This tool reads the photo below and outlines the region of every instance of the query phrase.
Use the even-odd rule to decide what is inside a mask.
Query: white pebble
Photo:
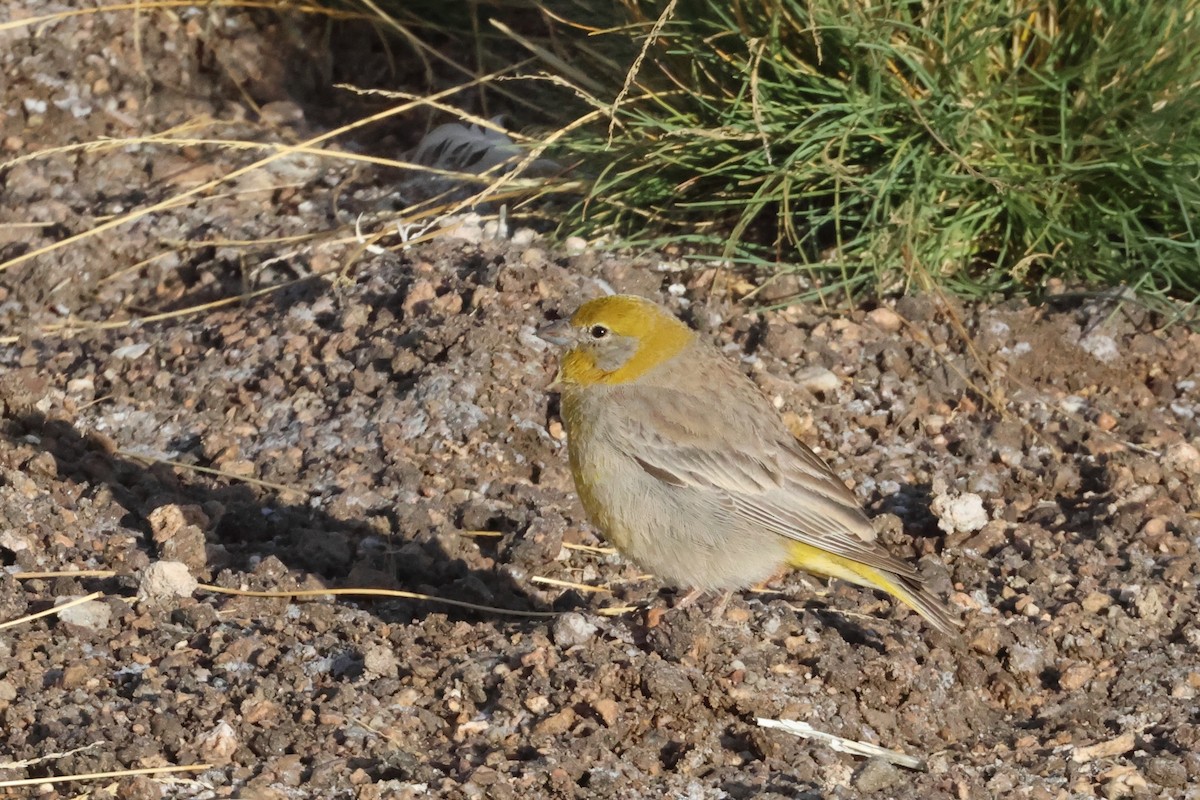
[[[835,391],[841,384],[841,380],[834,372],[822,367],[809,367],[798,372],[794,378],[795,382],[808,391],[815,393],[829,393]]]
[[[94,631],[108,627],[111,619],[112,611],[108,604],[97,600],[93,600],[76,605],[59,612],[58,617],[62,622],[82,627]],[[57,599],[58,605],[69,601],[73,598],[66,597]]]
[[[514,245],[519,246],[527,246],[533,243],[537,238],[537,233],[531,228],[523,227],[517,229],[512,235],[511,240]]]
[[[938,527],[945,532],[974,532],[984,527],[989,520],[980,496],[973,493],[966,493],[955,497],[944,494],[936,495],[931,504],[931,510],[938,518]]]
[[[180,562],[166,561],[159,561],[151,564],[143,570],[139,587],[139,599],[154,601],[168,600],[177,597],[190,597],[198,586],[198,582],[190,573],[186,565]]]
[[[874,325],[881,330],[887,332],[896,332],[901,328],[903,321],[899,314],[891,309],[885,307],[881,307],[873,310],[867,314],[867,319]]]
[[[1112,337],[1100,334],[1092,334],[1080,340],[1078,345],[1085,351],[1103,363],[1109,363],[1117,359],[1120,354],[1119,348]]]
[[[552,630],[552,634],[555,644],[564,649],[577,645],[588,644],[594,637],[598,627],[581,614],[577,613],[567,613],[555,620]]]
[[[111,354],[113,358],[133,360],[140,358],[150,349],[150,343],[140,343],[138,344],[132,344],[114,349]]]

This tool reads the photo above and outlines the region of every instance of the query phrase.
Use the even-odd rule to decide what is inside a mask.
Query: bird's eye
[[[597,340],[602,339],[608,336],[610,332],[608,328],[602,325],[596,324],[591,327],[589,331],[591,337]]]

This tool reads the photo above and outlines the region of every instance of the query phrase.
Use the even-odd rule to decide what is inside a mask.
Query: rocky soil
[[[42,779],[41,786],[0,789],[2,796],[161,798],[953,798],[1200,797],[1200,335],[1127,305],[1065,297],[1045,307],[969,305],[920,296],[838,311],[803,305],[757,315],[736,277],[659,255],[558,248],[527,229],[507,238],[475,221],[408,249],[394,234],[369,247],[354,228],[374,232],[402,206],[398,174],[333,157],[287,156],[132,221],[103,226],[248,165],[270,152],[213,145],[211,139],[294,143],[326,130],[330,106],[313,102],[327,54],[312,22],[240,11],[143,10],[0,26],[0,336],[0,622],[19,621],[0,631],[0,780]],[[792,574],[768,592],[735,594],[719,617],[717,596],[660,616],[676,594],[605,549],[589,527],[571,487],[555,397],[547,393],[554,357],[533,330],[607,288],[659,298],[742,363],[803,441],[823,454],[872,512],[890,549],[915,561],[963,618],[962,640],[947,640],[883,596]],[[758,718],[787,719],[925,759],[924,771],[857,757],[756,724]],[[483,610],[405,598],[239,596],[217,590],[392,589],[473,603]],[[28,0],[0,8],[0,25],[77,6]],[[170,767],[190,770],[51,784],[57,775]],[[372,149],[406,145],[400,128],[368,140]],[[94,598],[30,621],[21,617],[95,594]],[[166,130],[186,144],[149,141]]]

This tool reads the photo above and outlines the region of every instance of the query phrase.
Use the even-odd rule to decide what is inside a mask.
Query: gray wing
[[[754,430],[735,409],[728,409],[716,420],[710,401],[688,392],[655,387],[652,395],[637,386],[620,389],[622,412],[611,426],[618,448],[629,454],[644,472],[671,487],[701,489],[718,493],[733,517],[773,533],[903,577],[917,579],[916,571],[874,542],[875,531],[852,493],[818,456],[791,436],[781,422],[769,425],[769,430]],[[660,412],[668,403],[673,409],[669,416]]]

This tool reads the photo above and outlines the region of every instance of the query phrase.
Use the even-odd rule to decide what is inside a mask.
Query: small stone
[[[5,621],[21,617],[27,613],[28,605],[28,600],[21,582],[6,571],[0,569],[0,621]]]
[[[891,333],[899,331],[903,323],[903,318],[896,312],[888,308],[882,307],[873,310],[867,314],[867,320],[880,330]]]
[[[399,662],[392,648],[384,646],[369,647],[364,654],[364,671],[368,677],[397,677],[399,673]]]
[[[871,758],[862,767],[854,778],[853,784],[855,788],[864,793],[872,793],[882,791],[896,786],[902,781],[904,777],[899,768],[893,764],[881,758]]]
[[[576,713],[570,708],[565,708],[555,714],[538,722],[535,726],[535,733],[542,735],[559,735],[569,730],[576,720]]]
[[[973,493],[966,493],[955,497],[945,494],[936,495],[930,505],[931,510],[938,518],[938,527],[946,533],[959,532],[972,532],[982,529],[987,523],[989,519],[980,496]]]
[[[524,704],[527,709],[534,714],[541,715],[547,712],[551,706],[550,701],[543,695],[534,695],[525,699]]]
[[[1093,592],[1084,598],[1081,604],[1083,609],[1087,612],[1094,614],[1107,608],[1112,602],[1111,596],[1102,592]]]
[[[450,239],[456,239],[475,244],[482,243],[484,235],[482,219],[479,214],[472,212],[467,213],[443,217],[438,220],[439,227],[444,231],[443,235]]]
[[[61,683],[62,687],[69,690],[79,688],[86,684],[89,678],[89,671],[88,667],[82,664],[73,664],[66,667],[62,672]]]
[[[169,600],[178,597],[190,597],[198,586],[198,582],[190,573],[186,565],[180,562],[164,561],[156,561],[143,570],[139,587],[139,599],[153,602]]]
[[[272,127],[279,127],[304,123],[304,110],[294,101],[282,100],[265,103],[260,109],[261,120],[265,124]]]
[[[1016,602],[1016,611],[1024,616],[1031,618],[1038,618],[1042,613],[1042,611],[1029,595],[1025,595]]]
[[[192,573],[199,574],[207,569],[206,537],[205,531],[212,523],[200,507],[195,505],[181,506],[173,503],[157,507],[148,517],[153,540],[158,545],[160,557],[165,561],[177,561],[185,564]]]
[[[1124,754],[1134,749],[1136,742],[1135,734],[1130,731],[1110,740],[1087,746],[1075,747],[1071,759],[1077,763],[1086,763],[1098,759],[1111,757]]]
[[[30,550],[33,539],[27,535],[10,529],[8,530],[0,530],[0,548],[6,549],[14,553]]]
[[[1135,767],[1128,765],[1117,765],[1098,775],[1099,780],[1103,782],[1102,794],[1108,800],[1126,800],[1126,798],[1139,798],[1147,796],[1148,784]]]
[[[750,621],[751,616],[751,612],[749,608],[737,604],[732,606],[727,606],[725,610],[724,617],[725,621],[736,624],[744,624]]]
[[[527,227],[522,227],[513,232],[511,239],[512,244],[519,247],[527,246],[531,244],[538,238],[538,234],[534,229]]]
[[[1095,673],[1094,667],[1086,663],[1075,663],[1063,670],[1059,679],[1059,684],[1062,689],[1068,691],[1074,691],[1081,688],[1091,680]]]
[[[1116,360],[1120,355],[1120,350],[1112,337],[1101,334],[1094,334],[1079,340],[1079,346],[1085,351],[1101,362],[1106,364]]]
[[[564,248],[568,255],[578,255],[583,253],[587,248],[587,241],[581,237],[575,236],[571,236],[566,239],[564,243]]]
[[[975,650],[986,655],[993,656],[997,654],[1002,644],[1002,640],[1000,629],[994,626],[990,626],[980,631],[970,642],[970,646]]]
[[[1173,757],[1159,756],[1151,759],[1146,766],[1146,776],[1163,787],[1179,789],[1187,785],[1188,777],[1185,765],[1179,760]]]
[[[841,379],[833,372],[823,367],[815,366],[800,370],[794,377],[794,381],[805,390],[815,394],[826,394],[835,391],[841,384]]]
[[[961,546],[964,551],[972,551],[979,554],[986,554],[1008,542],[1008,525],[1002,520],[996,520],[988,523],[977,532],[967,538],[968,532],[949,533],[946,538],[948,545],[958,544],[961,537]]]
[[[135,344],[130,344],[119,347],[111,351],[111,357],[115,359],[132,360],[140,359],[150,348],[150,343],[139,343]]]
[[[94,631],[107,628],[111,620],[112,612],[108,604],[98,600],[92,600],[63,610],[58,613],[58,617],[61,622]],[[58,598],[57,604],[68,602],[73,598]]]
[[[546,260],[546,255],[544,251],[539,248],[531,247],[520,254],[520,261],[524,266],[535,267],[543,265]]]
[[[418,280],[410,288],[401,305],[406,319],[412,319],[416,316],[421,316],[427,311],[432,301],[436,299],[436,291],[434,285],[429,280]]]
[[[1197,686],[1200,685],[1200,680],[1183,680],[1178,682],[1172,687],[1171,694],[1172,698],[1189,700],[1193,699],[1198,695]],[[1200,673],[1191,673],[1190,677],[1200,678]]]
[[[592,708],[604,723],[608,727],[613,727],[618,720],[620,708],[618,704],[611,698],[603,698],[590,703]]]
[[[1040,673],[1045,665],[1046,656],[1044,649],[1022,645],[1014,645],[1009,648],[1008,657],[1008,670],[1015,674],[1023,674],[1027,675]]]
[[[1152,586],[1134,595],[1133,604],[1139,618],[1152,622],[1158,620],[1165,612],[1164,604],[1156,587]]]
[[[228,763],[232,756],[238,750],[239,742],[235,731],[226,721],[221,721],[212,729],[201,737],[197,744],[198,751],[204,761],[214,764]]]
[[[1167,531],[1167,521],[1161,517],[1156,517],[1147,521],[1143,526],[1140,532],[1140,537],[1147,538],[1156,539],[1165,535]]]
[[[573,646],[586,644],[594,638],[598,627],[581,614],[572,612],[564,614],[555,620],[552,630],[552,636],[555,643],[564,650]]]
[[[1195,475],[1200,474],[1200,449],[1186,442],[1180,442],[1169,447],[1163,457],[1163,465],[1169,469],[1177,470],[1185,474]]]

